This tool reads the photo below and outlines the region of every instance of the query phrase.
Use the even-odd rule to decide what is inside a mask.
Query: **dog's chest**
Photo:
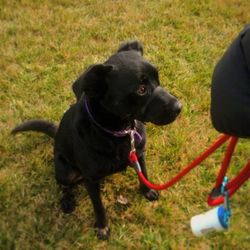
[[[92,179],[100,179],[108,175],[125,170],[129,163],[129,155],[131,148],[129,135],[124,138],[115,138],[111,140],[98,141],[94,141],[90,144],[85,155],[86,156],[85,161],[84,168],[84,172]]]

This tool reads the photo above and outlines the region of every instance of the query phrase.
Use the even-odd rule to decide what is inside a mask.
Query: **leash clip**
[[[135,143],[135,133],[132,129],[130,132],[130,133],[131,151],[130,149],[129,158],[130,164],[136,171],[137,172],[141,172],[141,169],[138,159],[136,152]]]
[[[222,181],[221,192],[222,196],[223,194],[224,200],[224,213],[223,220],[226,226],[227,224],[228,226],[229,219],[231,216],[231,212],[229,200],[229,193],[226,187],[226,186],[229,181],[228,177],[226,176],[225,175],[223,182]]]
[[[130,132],[130,136],[131,148],[131,152],[135,152],[136,151],[135,146],[135,141],[134,132],[132,129]]]

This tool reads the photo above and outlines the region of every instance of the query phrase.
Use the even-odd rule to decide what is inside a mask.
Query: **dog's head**
[[[159,81],[158,72],[156,68],[142,57],[143,50],[141,44],[137,42],[123,44],[119,49],[118,52],[112,56],[103,64],[92,65],[73,85],[73,90],[75,93],[78,101],[83,93],[90,98],[94,99],[100,103],[105,109],[122,119],[136,119],[145,122],[151,122],[157,125],[165,125],[175,120],[181,110],[181,105],[176,98],[161,87]]]

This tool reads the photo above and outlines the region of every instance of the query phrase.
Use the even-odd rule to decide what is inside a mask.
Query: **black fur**
[[[101,200],[100,187],[100,182],[105,176],[125,170],[129,163],[128,156],[131,149],[130,135],[118,138],[100,128],[103,127],[110,130],[119,131],[128,128],[135,128],[142,135],[142,141],[136,141],[136,150],[143,173],[147,177],[144,155],[144,150],[146,141],[145,122],[151,122],[160,125],[164,125],[174,121],[180,112],[181,106],[176,98],[160,87],[157,70],[141,56],[143,52],[142,46],[139,42],[133,41],[122,44],[117,53],[112,56],[104,63],[91,66],[73,85],[73,89],[78,101],[66,111],[61,121],[55,137],[54,155],[55,165],[55,176],[57,181],[63,188],[63,196],[61,202],[61,206],[64,212],[73,212],[75,204],[74,197],[72,193],[72,185],[82,179],[88,192],[94,208],[98,238],[108,239],[109,231],[107,216]],[[139,188],[148,200],[158,200],[158,192],[151,190],[141,183]],[[39,130],[34,122],[34,127],[25,125],[20,125],[13,131],[18,132],[29,129],[46,132],[49,124],[44,122],[44,129],[39,125]],[[95,120],[100,126],[96,126],[86,109],[87,101]]]

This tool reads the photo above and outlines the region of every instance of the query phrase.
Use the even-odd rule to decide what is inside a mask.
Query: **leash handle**
[[[250,161],[248,161],[248,162],[245,166],[239,173],[239,174],[230,181],[226,186],[228,194],[228,197],[231,197],[240,187],[242,185],[249,179],[250,179]],[[216,206],[224,202],[224,197],[220,194],[222,193],[215,192],[215,196],[212,191],[208,197],[207,202],[209,206]]]
[[[230,164],[231,159],[237,143],[238,141],[238,137],[234,137],[232,136],[229,143],[226,151],[225,154],[224,158],[221,165],[221,168],[218,175],[214,189],[215,188],[216,188],[220,189],[224,180],[227,170]]]

